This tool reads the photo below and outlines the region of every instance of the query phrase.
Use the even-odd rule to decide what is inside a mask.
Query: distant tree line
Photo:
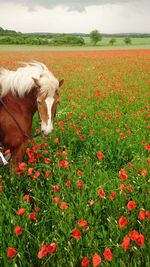
[[[51,39],[34,36],[27,37],[21,36],[7,36],[0,38],[0,44],[18,44],[23,45],[21,44],[38,45],[84,45],[85,43],[84,39],[82,37],[78,36],[74,36],[68,35],[70,36],[66,36],[54,37]]]
[[[77,33],[73,34],[65,34],[45,33],[23,33],[10,30],[6,30],[1,27],[0,28],[0,44],[6,45],[4,44],[34,45],[40,45],[59,46],[63,45],[67,46],[74,46],[72,45],[80,46],[85,45],[85,41],[84,37],[90,37],[91,43],[92,45],[96,45],[100,43],[102,39],[102,37],[112,37],[109,42],[110,45],[115,45],[116,41],[115,37],[124,37],[124,43],[127,44],[131,44],[131,37],[150,37],[150,34],[112,34],[104,34],[102,35],[98,30],[94,30],[92,31],[88,34],[81,34]]]
[[[20,44],[20,45],[24,44],[35,45],[84,45],[85,43],[84,38],[81,36],[70,34],[33,34],[28,34],[18,33],[14,31],[4,30],[0,27],[0,44]]]

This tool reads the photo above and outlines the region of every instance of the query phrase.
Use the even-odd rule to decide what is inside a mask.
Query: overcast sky
[[[70,33],[77,32],[88,33],[95,29],[99,30],[102,33],[127,33],[133,32],[150,33],[150,0],[75,0],[4,0],[0,0],[0,27],[6,29],[10,29],[22,32],[49,32]]]

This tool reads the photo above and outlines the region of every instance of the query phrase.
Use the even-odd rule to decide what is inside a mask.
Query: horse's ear
[[[36,85],[36,87],[40,88],[39,82],[37,78],[32,77],[33,80],[35,85]]]
[[[63,85],[64,81],[64,79],[63,79],[59,81],[59,87],[61,87]]]

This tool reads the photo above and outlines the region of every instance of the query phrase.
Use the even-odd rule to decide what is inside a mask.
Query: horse
[[[0,142],[1,146],[9,148],[12,155],[11,162],[14,166],[18,164],[22,161],[24,154],[25,143],[26,144],[30,137],[32,125],[33,117],[36,111],[38,111],[41,123],[41,131],[46,135],[50,134],[53,129],[53,124],[54,118],[56,114],[57,103],[59,102],[59,88],[64,84],[64,79],[59,81],[49,69],[44,63],[33,61],[35,62],[22,62],[23,65],[16,70],[11,70],[3,68],[0,69]]]

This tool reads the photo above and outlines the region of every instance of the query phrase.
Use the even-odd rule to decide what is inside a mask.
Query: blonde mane
[[[3,97],[7,95],[7,93],[11,92],[14,96],[16,93],[19,97],[23,97],[24,95],[29,93],[34,86],[35,86],[33,78],[37,79],[40,86],[40,89],[42,93],[47,93],[45,94],[53,95],[55,91],[59,85],[59,82],[43,63],[37,62],[31,62],[25,63],[21,63],[25,66],[19,68],[15,71],[10,70],[3,68],[0,69],[0,89],[1,87],[0,93],[0,97]]]

